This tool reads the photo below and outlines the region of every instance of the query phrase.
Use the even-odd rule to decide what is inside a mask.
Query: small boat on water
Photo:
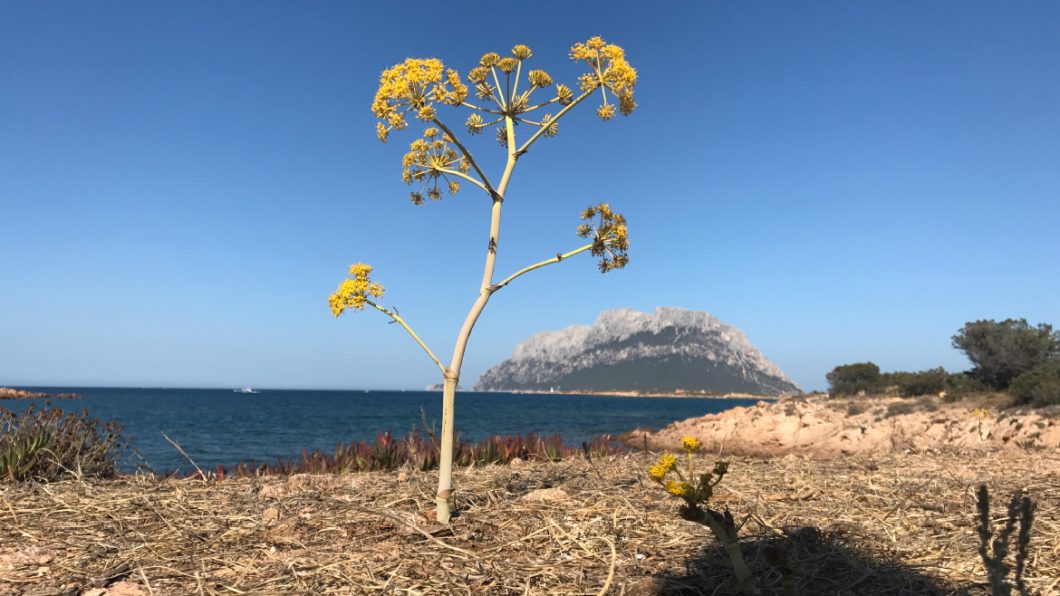
[[[234,392],[242,394],[255,394],[259,392],[255,390],[248,386],[249,387],[245,387],[238,389],[233,390]]]

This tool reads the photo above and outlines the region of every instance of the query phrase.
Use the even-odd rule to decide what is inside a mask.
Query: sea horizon
[[[54,393],[78,393],[82,399],[52,401],[52,407],[73,411],[87,410],[91,417],[121,422],[135,452],[119,461],[119,469],[125,473],[144,467],[156,472],[191,472],[195,467],[167,441],[166,436],[181,446],[199,467],[228,466],[242,462],[268,464],[301,458],[303,451],[331,452],[337,444],[371,440],[380,432],[401,436],[413,431],[424,432],[423,424],[441,427],[441,392],[422,390],[309,389],[261,389],[255,394],[240,393],[238,388],[97,387],[72,385],[68,386],[18,386],[14,388]],[[675,421],[757,403],[759,398],[690,397],[642,397],[563,393],[532,393],[459,391],[456,405],[456,430],[465,440],[478,441],[494,435],[558,435],[571,447],[604,435],[614,436],[640,428],[659,428]],[[0,408],[16,411],[49,400],[45,398],[0,400]]]

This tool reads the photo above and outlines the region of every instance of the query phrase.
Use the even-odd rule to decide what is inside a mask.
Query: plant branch
[[[550,124],[556,122],[569,111],[590,95],[591,92],[584,92],[568,105],[558,112],[555,118],[550,121]],[[532,143],[542,135],[548,127],[542,126],[519,148],[516,154],[521,155],[526,152]]]
[[[455,135],[439,118],[435,117],[432,121],[444,131],[458,148],[474,169],[480,178],[485,188],[491,195],[495,194],[494,188],[485,174],[474,159],[471,154]]]
[[[592,248],[593,244],[591,243],[566,253],[558,254],[554,257],[528,266],[517,271],[500,282],[494,285],[489,288],[490,292],[495,292],[507,285],[517,278],[529,272],[539,268],[554,264]]]
[[[499,115],[503,115],[500,111],[478,106],[469,103],[465,101],[460,105],[479,111]]]
[[[464,173],[446,168],[435,168],[440,172],[462,178],[476,185],[489,194],[490,194],[490,190],[479,180]]]
[[[491,66],[490,68],[492,73],[493,78],[495,82],[497,91],[497,96],[495,96],[495,100],[498,104],[502,111],[506,111],[507,107],[506,100],[496,97],[500,95],[500,88],[501,88],[495,67]]]
[[[426,353],[441,371],[444,375],[446,371],[445,367],[441,363],[429,348],[411,328],[403,318],[399,314],[369,300],[366,300],[366,303],[392,318],[394,322],[400,324],[406,331]]]

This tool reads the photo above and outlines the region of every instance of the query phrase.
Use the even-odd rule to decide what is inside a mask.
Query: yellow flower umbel
[[[597,116],[603,120],[609,120],[614,116],[615,110],[612,104],[608,103],[609,94],[618,102],[618,112],[628,116],[637,106],[633,94],[637,79],[636,70],[626,61],[624,50],[619,46],[607,43],[598,35],[583,43],[577,43],[571,48],[570,55],[571,60],[585,61],[594,71],[582,75],[577,82],[584,93],[589,93],[599,88],[601,92],[602,102],[597,111]]]
[[[446,69],[441,61],[435,58],[421,59],[408,58],[402,63],[385,70],[380,77],[380,85],[372,105],[372,111],[379,120],[376,126],[377,137],[385,143],[391,130],[401,130],[408,126],[406,116],[411,112],[420,119],[428,122],[434,119],[436,113],[432,103],[439,102],[455,106],[461,105],[468,93],[468,87],[461,82],[459,74],[454,69]]]
[[[587,222],[580,225],[577,232],[579,237],[587,238],[592,236],[593,240],[591,254],[600,258],[599,268],[602,273],[606,273],[614,269],[624,268],[628,263],[628,250],[629,246],[628,231],[625,217],[618,213],[613,211],[606,202],[588,207],[582,214],[582,219]]]
[[[349,273],[352,277],[342,281],[336,291],[328,297],[328,301],[333,315],[337,317],[348,308],[363,310],[369,296],[376,298],[382,297],[385,290],[381,284],[370,281],[369,277],[372,271],[372,266],[362,263],[358,263],[350,266]]]
[[[444,180],[446,188],[451,195],[456,195],[460,188],[459,182],[452,178],[468,172],[470,168],[468,161],[452,145],[452,138],[433,127],[429,127],[424,132],[423,138],[413,141],[410,145],[410,150],[403,158],[402,178],[408,184],[420,183],[420,191],[410,192],[410,198],[414,205],[424,204],[424,195],[433,200],[440,200],[439,180]]]
[[[685,500],[688,506],[695,507],[708,501],[713,493],[713,489],[728,471],[727,462],[718,462],[711,473],[696,474],[693,454],[701,450],[702,443],[694,437],[687,436],[682,439],[682,446],[687,456],[687,469],[683,472],[677,467],[678,457],[671,453],[663,453],[658,462],[650,467],[648,471],[650,478],[661,485],[671,494]],[[666,479],[670,473],[676,475],[676,479]]]

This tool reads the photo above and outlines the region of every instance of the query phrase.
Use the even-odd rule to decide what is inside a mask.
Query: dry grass
[[[0,485],[0,594],[105,594],[204,594],[603,594],[716,593],[730,572],[705,528],[676,517],[677,501],[645,478],[648,454],[630,454],[590,463],[582,459],[460,470],[456,477],[460,514],[448,528],[427,520],[436,477],[432,473],[382,472],[329,476],[273,477],[212,481],[125,477],[120,480]],[[1056,594],[1060,583],[1060,453],[1010,450],[983,455],[924,453],[820,461],[793,457],[763,459],[735,457],[714,505],[729,507],[742,525],[745,553],[767,593],[781,593],[781,578],[761,557],[767,547],[788,551],[799,594],[880,594],[985,593],[985,575],[976,552],[974,488],[986,481],[1000,506],[1014,489],[1025,488],[1038,503],[1026,579],[1034,593]]]

